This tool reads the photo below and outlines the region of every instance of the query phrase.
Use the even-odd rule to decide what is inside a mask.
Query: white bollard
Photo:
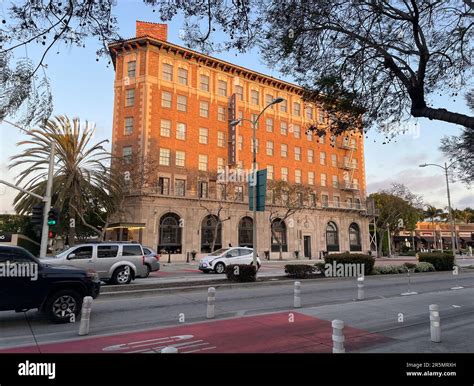
[[[170,347],[166,347],[161,350],[160,353],[178,353],[178,349],[176,347],[168,346]]]
[[[88,335],[89,331],[90,319],[91,310],[93,299],[91,296],[86,296],[83,300],[83,301],[80,324],[79,329],[79,334],[80,336],[84,335]]]
[[[357,288],[358,286],[357,299],[360,300],[364,300],[365,296],[364,283],[364,276],[361,276],[357,278]]]
[[[437,343],[441,342],[441,328],[440,321],[439,306],[435,304],[431,304],[433,305],[429,305],[430,317],[430,323],[431,341]]]
[[[210,287],[208,290],[207,309],[207,315],[206,315],[208,319],[216,317],[215,316],[215,289],[214,287]]]
[[[333,353],[345,353],[344,344],[345,339],[343,334],[344,322],[341,320],[333,320],[332,323],[333,332],[332,336],[333,344]]]
[[[301,296],[300,281],[299,283],[298,281],[294,283],[294,307],[296,308],[300,308],[301,306]]]

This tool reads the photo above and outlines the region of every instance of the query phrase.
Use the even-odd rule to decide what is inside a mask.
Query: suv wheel
[[[224,263],[223,263],[220,262],[215,265],[214,269],[217,274],[221,274],[225,272],[225,267]]]
[[[71,317],[73,314],[75,318],[79,315],[82,305],[82,298],[79,293],[73,290],[60,290],[50,295],[45,304],[44,310],[52,321],[56,323],[66,323],[71,321]]]
[[[128,266],[121,266],[115,270],[112,276],[112,283],[119,285],[125,284],[129,284],[131,281],[132,277],[131,268]]]

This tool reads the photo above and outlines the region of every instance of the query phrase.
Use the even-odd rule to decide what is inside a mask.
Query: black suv
[[[24,248],[12,246],[0,246],[0,311],[13,310],[19,312],[35,308],[47,313],[51,320],[58,323],[69,322],[80,313],[84,296],[98,297],[100,290],[100,281],[96,272],[66,266],[54,267],[43,263]]]

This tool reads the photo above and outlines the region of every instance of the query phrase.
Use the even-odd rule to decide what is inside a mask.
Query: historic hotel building
[[[138,159],[140,165],[152,156],[157,160],[150,169],[156,182],[131,191],[125,202],[126,214],[109,227],[109,237],[125,240],[132,239],[155,248],[170,250],[182,257],[189,251],[206,252],[210,248],[215,221],[212,210],[223,204],[214,178],[204,176],[224,167],[250,169],[252,157],[252,129],[249,121],[244,121],[232,130],[229,123],[234,113],[236,118],[253,119],[273,98],[282,97],[286,100],[266,110],[259,121],[256,144],[258,169],[267,168],[268,180],[283,180],[309,187],[313,193],[305,201],[305,209],[299,211],[281,225],[274,223],[274,229],[283,241],[284,257],[293,256],[293,251],[300,251],[300,255],[316,257],[323,251],[367,251],[369,247],[368,220],[365,209],[365,182],[363,136],[358,133],[336,138],[330,135],[320,138],[305,131],[311,121],[324,128],[326,118],[322,111],[301,101],[301,87],[167,42],[167,25],[136,21],[136,37],[113,43],[109,46],[116,72],[113,129],[113,153],[124,158],[125,169]],[[220,216],[223,221],[217,236],[217,246],[252,245],[252,214],[248,207],[247,187],[245,183],[233,188],[241,194],[237,201],[227,202]],[[272,250],[274,259],[279,248],[272,234],[268,211],[258,213],[258,251]],[[131,179],[144,172],[130,166]]]

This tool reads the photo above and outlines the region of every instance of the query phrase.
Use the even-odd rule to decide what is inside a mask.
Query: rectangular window
[[[325,152],[321,152],[320,155],[320,164],[322,165],[326,165],[326,154]]]
[[[130,135],[133,133],[134,119],[133,117],[127,117],[125,118],[124,135]]]
[[[338,188],[338,176],[334,175],[332,177],[332,185],[334,188]]]
[[[116,258],[118,253],[118,245],[99,245],[97,248],[97,258]]]
[[[169,64],[165,63],[163,63],[162,72],[162,78],[163,80],[172,81],[173,79],[173,66]]]
[[[238,85],[236,85],[235,88],[235,92],[237,100],[243,101],[243,87]]]
[[[301,175],[301,170],[297,169],[295,171],[295,183],[300,184],[301,184],[301,179],[302,173]]]
[[[359,183],[358,184],[358,180],[359,179],[355,178],[353,180],[353,187],[356,189],[358,189]]]
[[[273,165],[267,165],[267,179],[272,180],[273,180],[274,170],[274,169]]]
[[[200,198],[208,198],[208,182],[204,181],[199,181],[198,184],[198,193]]]
[[[219,80],[218,83],[218,95],[221,96],[227,96],[227,81],[221,80]]]
[[[331,135],[330,140],[330,145],[333,147],[337,146],[336,145],[336,137],[335,135]]]
[[[127,89],[126,92],[126,101],[125,106],[133,106],[135,101],[135,89]]]
[[[251,104],[258,105],[259,105],[259,92],[256,90],[251,90]]]
[[[353,159],[352,160],[352,168],[357,169],[358,167],[358,162],[356,158],[355,158]]]
[[[170,137],[171,135],[171,121],[163,119],[162,119],[160,123],[160,135],[163,137]]]
[[[241,126],[243,125],[243,121],[242,121],[244,117],[243,114],[243,112],[242,111],[238,111],[238,118],[240,121],[238,125]]]
[[[340,198],[339,196],[334,196],[333,198],[335,208],[336,207],[340,207]]]
[[[293,105],[293,115],[296,116],[300,116],[301,114],[301,107],[300,103],[296,102],[294,102]]]
[[[162,93],[162,97],[161,106],[167,108],[171,108],[172,106],[172,95],[170,92],[164,91]]]
[[[282,167],[281,170],[281,180],[284,181],[288,181],[288,168],[284,167]]]
[[[176,151],[176,154],[175,165],[179,167],[185,167],[185,152],[183,151]]]
[[[282,121],[280,124],[280,131],[281,135],[287,135],[287,123]]]
[[[199,131],[199,143],[204,144],[208,144],[208,129],[206,128],[200,128]]]
[[[273,119],[271,118],[267,118],[266,121],[266,131],[269,132],[273,132]]]
[[[241,186],[237,186],[234,188],[235,200],[238,201],[243,201],[244,196],[243,195],[243,187]]]
[[[301,159],[301,149],[300,147],[296,147],[294,148],[295,160],[300,161]]]
[[[329,205],[328,195],[323,194],[321,197],[322,197],[322,206],[327,208]]]
[[[322,110],[320,109],[318,109],[318,119],[320,123],[324,123],[324,114]]]
[[[225,147],[225,133],[221,131],[218,131],[217,136],[217,146],[220,147]]]
[[[325,135],[321,135],[323,136],[318,137],[318,143],[321,144],[325,144]]]
[[[177,123],[176,134],[176,139],[183,140],[187,139],[186,138],[186,124],[184,123]]]
[[[293,124],[294,136],[296,138],[300,138],[301,136],[301,128],[300,126],[295,124],[294,126]]]
[[[286,158],[287,158],[288,154],[288,146],[285,144],[281,144],[281,157]]]
[[[166,177],[159,177],[158,182],[158,193],[162,195],[169,195],[169,185],[170,179]]]
[[[314,173],[313,171],[309,171],[308,174],[308,184],[310,185],[314,185]]]
[[[322,187],[326,187],[327,183],[327,179],[326,174],[322,173],[321,176],[321,185]]]
[[[297,196],[298,204],[301,208],[304,204],[303,193],[301,192],[297,192]]]
[[[130,78],[135,78],[136,74],[136,61],[129,61],[127,64],[127,76]]]
[[[274,145],[273,141],[267,141],[266,144],[266,154],[270,156],[273,156]]]
[[[287,101],[285,98],[283,101],[279,103],[280,110],[281,112],[285,112],[286,113],[288,108]]]
[[[243,150],[243,136],[238,136],[238,140],[237,147],[238,145],[238,150],[241,150],[239,151]]]
[[[209,92],[210,88],[209,83],[210,85],[209,79],[210,81],[209,76],[205,75],[200,75],[200,90]]]
[[[182,179],[175,179],[175,195],[180,197],[184,197],[185,196],[186,188],[186,180]]]
[[[224,158],[218,157],[217,160],[217,168],[218,172],[221,171],[225,170],[225,162]]]
[[[226,108],[222,106],[218,106],[218,120],[221,121],[225,121],[226,117]]]
[[[331,163],[333,167],[337,167],[337,156],[336,154],[332,154],[331,157]]]
[[[179,111],[186,112],[187,110],[187,97],[185,96],[178,95],[177,100],[177,110]]]
[[[312,149],[308,149],[307,152],[307,157],[308,163],[313,163],[314,161],[314,151]]]
[[[308,141],[312,141],[313,139],[313,132],[311,130],[307,130],[306,133],[306,137]]]
[[[206,101],[200,101],[200,116],[203,117],[208,118],[209,116],[209,103]]]
[[[200,153],[198,160],[198,169],[201,171],[207,171],[208,169],[208,156],[206,155],[201,155]]]
[[[310,205],[311,207],[315,207],[316,205],[316,195],[315,193],[311,193],[309,196],[310,200]]]
[[[178,80],[179,84],[186,85],[188,84],[188,70],[183,68],[178,68]]]
[[[161,148],[160,151],[159,165],[169,166],[170,164],[170,150],[168,149]]]
[[[265,106],[266,106],[271,103],[274,99],[272,95],[268,94],[266,94],[265,97]],[[272,105],[268,108],[272,109],[275,107]]]
[[[311,106],[307,106],[305,109],[306,115],[306,119],[311,120],[313,119],[313,108]]]
[[[357,149],[356,141],[353,137],[350,141],[350,147],[353,149]]]
[[[130,146],[125,146],[122,148],[122,152],[123,162],[127,164],[131,163],[132,159],[132,147]]]

